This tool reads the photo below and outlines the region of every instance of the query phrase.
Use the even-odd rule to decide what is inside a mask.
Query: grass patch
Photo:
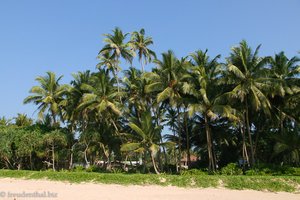
[[[223,177],[224,182],[224,186],[227,188],[234,189],[242,190],[243,189],[249,189],[261,191],[270,191],[275,192],[279,191],[292,192],[300,192],[297,189],[299,178],[285,177],[260,176],[231,176],[229,177]]]
[[[219,187],[223,187],[231,189],[239,189],[237,190],[249,189],[263,191],[270,191],[275,192],[280,191],[300,193],[300,177],[294,176],[246,176],[238,175],[234,176],[214,175],[206,175],[202,174],[198,175],[168,175],[164,174],[160,175],[152,174],[134,174],[112,173],[81,172],[75,172],[63,171],[59,172],[47,171],[28,171],[22,170],[18,171],[12,170],[0,170],[0,177],[5,178],[41,179],[44,179],[56,181],[64,181],[74,183],[79,183],[88,182],[110,184],[133,185],[155,185],[168,186],[168,185],[181,187],[196,188]]]

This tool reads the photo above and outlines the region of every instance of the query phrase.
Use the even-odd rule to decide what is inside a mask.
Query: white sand
[[[216,189],[208,188],[210,189],[187,189],[175,187],[145,186],[124,186],[116,185],[94,184],[89,183],[83,184],[72,184],[68,183],[43,180],[25,180],[4,178],[6,179],[0,179],[0,200],[5,199],[18,200],[31,199],[80,200],[102,200],[111,199],[134,200],[139,200],[143,199],[150,200],[159,199],[168,200],[182,200],[186,199],[191,200],[256,200],[300,200],[300,194],[296,194],[281,192],[279,193],[263,192],[249,190],[237,191],[239,190]],[[37,195],[38,192],[41,195],[48,195],[48,191],[52,197],[12,197],[17,193],[20,195],[24,195],[30,193]]]

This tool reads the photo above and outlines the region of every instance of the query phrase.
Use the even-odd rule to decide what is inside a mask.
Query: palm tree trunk
[[[160,126],[161,123],[160,118],[160,108],[159,104],[157,104],[157,108],[154,110],[157,112],[153,112],[157,114],[156,115],[155,121],[157,126]],[[167,161],[167,155],[165,149],[164,145],[163,147],[162,145],[164,160],[166,165]],[[162,156],[160,156],[158,157],[159,161],[159,165],[160,169],[163,169],[162,162]],[[160,135],[159,135],[161,143],[163,143],[162,135],[160,132]],[[160,153],[161,153],[160,149],[159,152]]]
[[[69,166],[70,171],[71,170],[73,165],[73,152],[71,152]]]
[[[208,155],[209,163],[209,171],[215,171],[215,165],[212,149],[212,142],[210,130],[208,122],[208,118],[206,114],[205,113],[204,119],[205,117],[205,126],[207,142]]]
[[[32,160],[32,152],[31,150],[29,155],[30,165],[30,169],[32,170],[33,169]]]
[[[143,173],[146,173],[146,169],[148,172],[147,167],[147,151],[144,151],[143,156],[142,154],[143,164]]]
[[[244,126],[243,128],[242,124],[240,124],[240,130],[242,137],[242,155],[243,159],[242,163],[243,167],[243,173],[246,169],[245,162],[246,160],[249,165],[249,160],[247,151],[246,142],[245,135]]]
[[[180,109],[178,105],[177,110],[177,116],[178,132],[178,165],[177,172],[179,172],[180,174],[181,170],[181,151],[182,153],[181,144],[181,133],[180,118]]]
[[[86,164],[86,167],[89,167],[90,162],[88,161],[87,156],[87,152],[89,145],[86,145],[86,147],[84,151],[84,156]]]
[[[116,60],[116,62],[113,70],[113,74],[117,82],[117,88],[118,94],[119,96],[120,94],[120,86],[118,74],[118,66],[117,66],[119,62],[119,58],[117,55]],[[122,104],[122,100],[120,95],[119,98],[119,99]]]
[[[110,150],[108,148],[107,153],[108,154],[105,154],[107,158],[107,164],[108,162],[107,167],[106,169],[109,171],[111,171],[112,167],[112,162],[110,158],[111,156]]]
[[[123,170],[126,171],[127,162],[128,158],[128,154],[126,154],[125,160],[123,166]]]
[[[185,117],[184,115],[185,119],[184,118],[185,122],[185,125],[186,137],[187,153],[187,165],[189,169],[191,161],[190,150],[190,142],[189,138],[188,123],[188,113],[186,112],[186,108],[185,110]]]
[[[282,106],[280,106],[279,109],[280,115],[279,113],[280,117],[279,115],[280,119],[280,128],[279,132],[282,136],[283,134],[283,115]]]
[[[152,162],[154,169],[156,173],[156,174],[160,174],[158,170],[156,165],[154,156],[152,152],[150,152]]]
[[[144,63],[142,58],[141,60],[142,72],[143,74],[144,72]]]
[[[168,164],[168,156],[166,151],[165,146],[162,146],[163,153],[164,157],[164,165],[167,166]],[[160,141],[162,144],[163,142],[163,140],[161,136]]]
[[[73,163],[73,162],[74,148],[76,144],[76,143],[72,145],[71,150],[70,160],[69,165],[69,169],[72,169]]]
[[[52,166],[54,172],[55,170],[55,154],[54,147],[54,143],[52,143]]]
[[[53,127],[56,126],[56,118],[54,113],[52,113],[53,125],[52,124]]]
[[[252,136],[250,130],[249,116],[248,107],[248,103],[247,96],[245,101],[246,107],[246,125],[248,134],[249,144],[250,142],[251,158],[251,167],[253,166],[255,162],[254,155],[254,151],[253,147]]]

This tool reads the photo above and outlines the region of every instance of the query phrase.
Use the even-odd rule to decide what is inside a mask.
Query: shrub
[[[242,169],[237,166],[237,164],[233,163],[229,163],[228,165],[222,168],[220,172],[221,172],[222,175],[242,175],[243,173]]]
[[[100,167],[95,165],[93,165],[89,166],[87,169],[86,167],[86,172],[103,172],[101,173],[106,172],[106,170]]]
[[[257,165],[253,168],[249,170],[246,171],[246,175],[261,175],[278,176],[286,175],[291,176],[300,176],[300,168],[298,168],[287,166],[274,165],[266,164],[261,164]]]
[[[82,166],[77,166],[72,170],[75,172],[81,172],[85,171],[85,168]]]
[[[113,173],[122,173],[125,171],[123,169],[119,168],[112,168],[111,171]]]

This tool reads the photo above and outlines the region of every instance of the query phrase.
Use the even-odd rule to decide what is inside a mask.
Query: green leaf
[[[139,143],[127,143],[122,145],[121,146],[121,151],[133,151],[139,149],[141,144]]]

